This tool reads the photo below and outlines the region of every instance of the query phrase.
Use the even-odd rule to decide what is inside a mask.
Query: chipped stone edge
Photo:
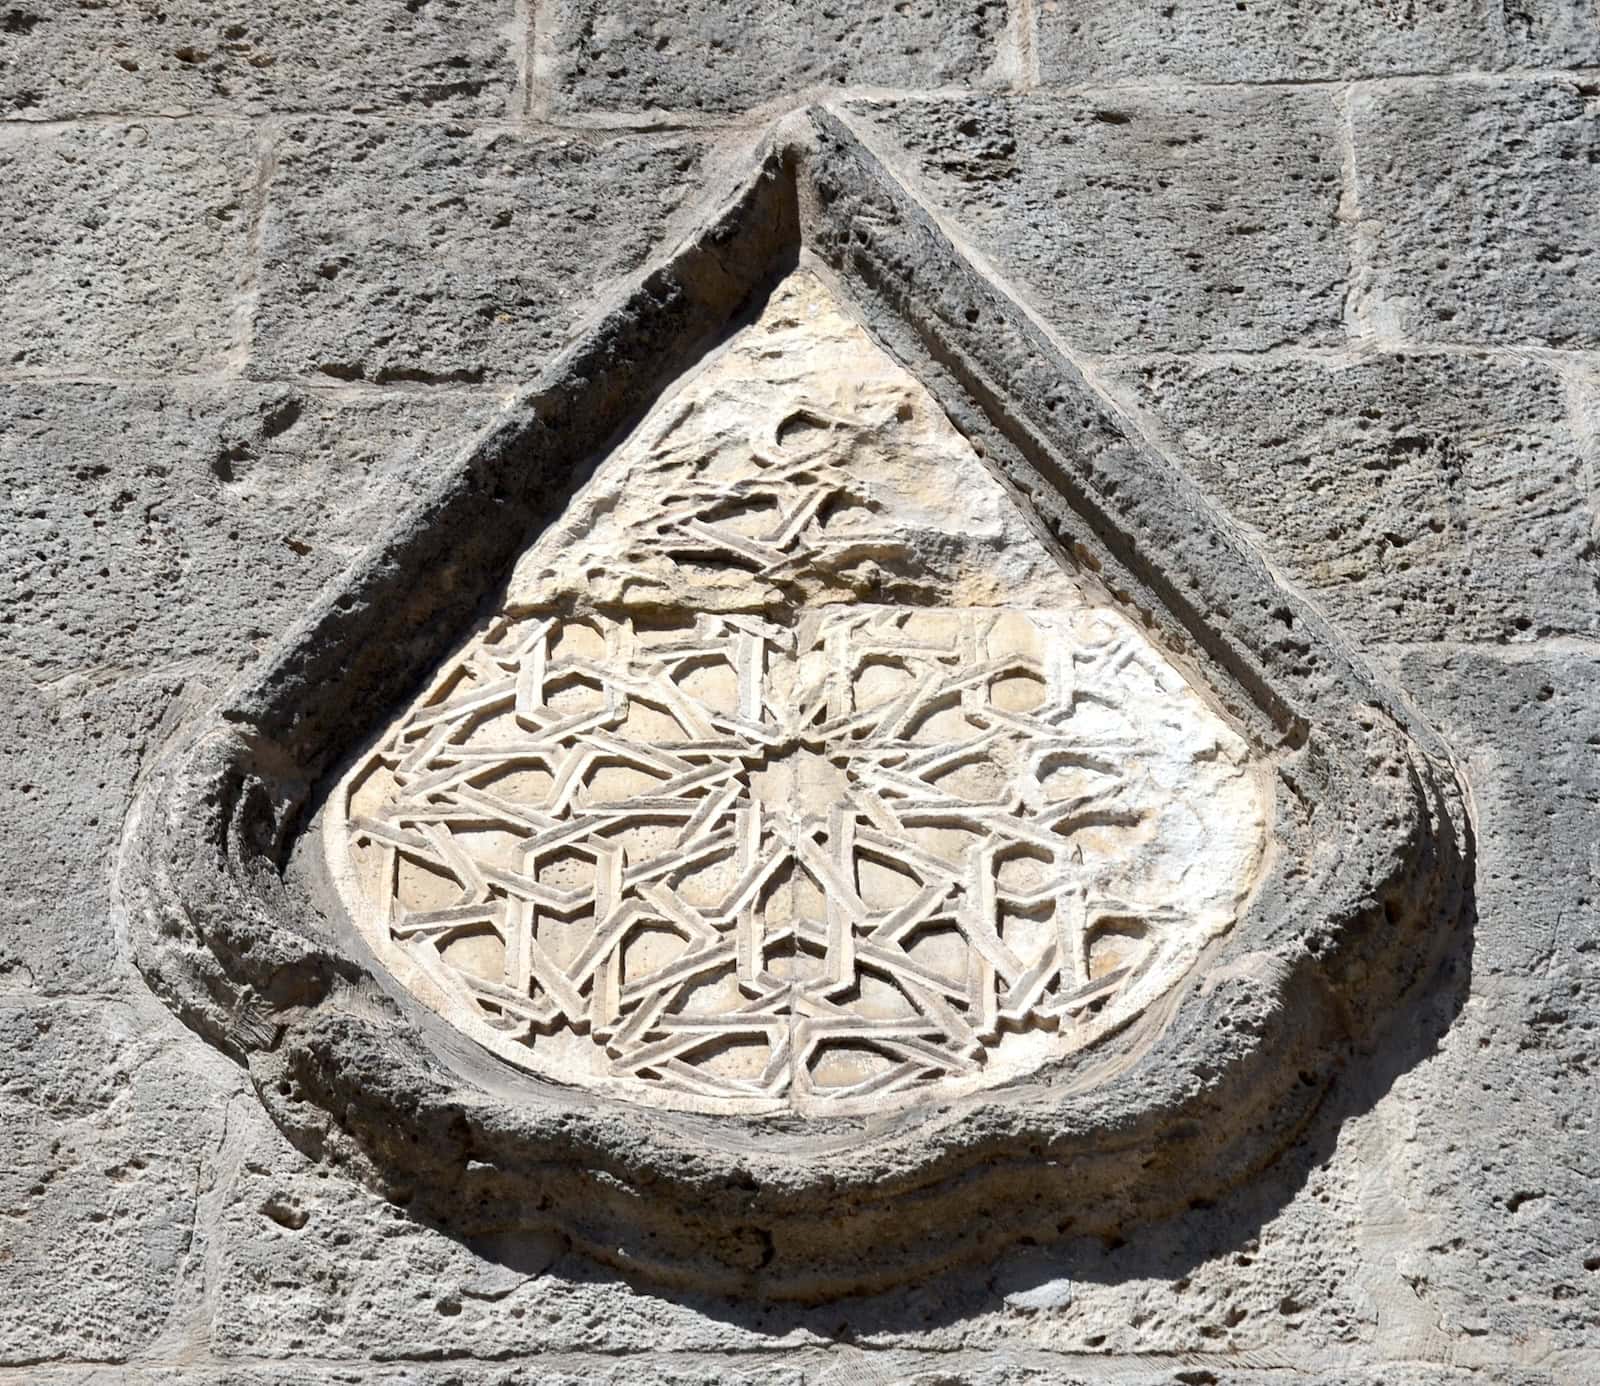
[[[949,233],[837,112],[815,107],[775,128],[743,183],[682,246],[626,289],[554,364],[209,712],[188,722],[146,778],[127,822],[117,872],[118,923],[147,982],[190,1027],[244,1066],[277,1125],[310,1157],[345,1169],[424,1219],[460,1235],[550,1229],[621,1272],[678,1288],[810,1301],[882,1289],[1030,1240],[1106,1235],[1220,1194],[1266,1166],[1313,1118],[1339,1065],[1381,1044],[1389,1016],[1432,976],[1471,912],[1472,845],[1461,779],[1438,737],[1346,647],[1308,601],[1279,582],[1237,529],[1093,390],[1043,323]],[[654,1111],[455,1057],[286,868],[340,757],[418,682],[501,583],[516,553],[617,437],[802,254],[835,283],[878,341],[922,380],[1053,544],[1091,571],[1275,762],[1279,841],[1250,909],[1164,1001],[1116,1036],[1021,1081],[880,1118],[754,1121]]]

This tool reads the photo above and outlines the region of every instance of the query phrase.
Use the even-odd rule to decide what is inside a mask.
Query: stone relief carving
[[[501,609],[357,763],[335,798],[326,850],[351,912],[376,952],[417,996],[502,1056],[552,1079],[609,1087],[636,1100],[711,1112],[861,1112],[1014,1077],[1123,1025],[1189,970],[1204,944],[1233,923],[1254,882],[1268,831],[1268,801],[1248,746],[1130,621],[1060,569],[927,392],[847,318],[815,275],[799,271],[777,288],[762,314],[651,412],[517,566]]]
[[[1364,1061],[1429,986],[1472,914],[1472,830],[1450,751],[1163,451],[1141,436],[1008,287],[971,258],[838,113],[817,107],[777,126],[737,186],[679,246],[617,291],[491,427],[418,475],[419,495],[260,661],[174,732],[140,784],[116,872],[117,923],[148,983],[197,1034],[244,1066],[273,1121],[308,1157],[467,1239],[554,1231],[583,1254],[665,1287],[808,1302],[899,1285],[1019,1242],[1113,1236],[1253,1180],[1328,1107],[1334,1075]],[[795,267],[817,267],[917,385],[796,277],[757,325],[705,357]],[[945,892],[924,924],[894,933],[923,892]],[[673,859],[720,834],[733,862]],[[597,918],[646,934],[620,950],[601,937]],[[713,1020],[744,1033],[672,1051]],[[642,808],[652,798],[696,802],[688,820]],[[848,1027],[824,1064],[817,1021]],[[745,870],[770,873],[743,914]]]

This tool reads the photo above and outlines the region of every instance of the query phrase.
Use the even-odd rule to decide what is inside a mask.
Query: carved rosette
[[[248,1067],[264,1106],[300,1148],[462,1236],[548,1228],[622,1271],[681,1286],[804,1300],[884,1288],[1025,1239],[1116,1234],[1252,1179],[1323,1110],[1333,1072],[1381,1043],[1471,913],[1471,834],[1449,752],[1187,480],[1105,401],[1005,286],[975,266],[836,115],[817,110],[778,130],[746,184],[681,248],[627,289],[495,427],[474,441],[272,652],[166,748],[134,804],[116,877],[121,921],[144,976],[194,1029]]]
[[[1247,746],[1132,624],[1060,571],[929,395],[848,320],[813,274],[785,280],[760,317],[648,417],[520,565],[504,610],[457,654],[340,788],[324,830],[333,873],[370,944],[414,993],[497,1054],[555,1080],[602,1086],[641,1102],[725,1113],[874,1111],[1013,1077],[1120,1027],[1176,981],[1249,896],[1267,832],[1265,791]],[[1000,602],[1005,595],[1053,602],[1043,611]],[[864,602],[888,587],[896,605]]]

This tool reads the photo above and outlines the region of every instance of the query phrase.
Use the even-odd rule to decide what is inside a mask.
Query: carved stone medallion
[[[761,317],[652,412],[518,565],[503,605],[356,765],[338,793],[327,846],[351,911],[376,951],[418,996],[501,1055],[556,1080],[608,1086],[635,1100],[707,1110],[863,1110],[1006,1079],[1121,1026],[1189,969],[1203,944],[1230,925],[1253,884],[1266,836],[1268,803],[1247,745],[1130,621],[1061,570],[929,395],[845,316],[813,274],[796,273],[774,293]]]
[[[260,1102],[305,1154],[465,1239],[548,1231],[626,1274],[717,1293],[811,1300],[899,1285],[1022,1240],[1115,1236],[1250,1181],[1324,1111],[1333,1075],[1362,1058],[1435,975],[1448,938],[1471,916],[1471,828],[1448,749],[1162,450],[1150,444],[1012,291],[970,257],[837,113],[818,108],[775,130],[741,183],[679,248],[619,291],[495,425],[417,478],[419,498],[214,707],[185,721],[141,784],[117,871],[120,925],[148,982],[190,1026],[249,1069]]]

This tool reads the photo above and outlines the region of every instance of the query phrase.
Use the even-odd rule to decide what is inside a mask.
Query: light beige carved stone
[[[515,568],[500,609],[347,773],[330,802],[323,842],[344,902],[375,953],[416,996],[504,1059],[553,1080],[609,1089],[636,1101],[717,1113],[873,1111],[1015,1078],[1123,1026],[1173,987],[1245,905],[1268,845],[1270,804],[1248,746],[1139,628],[1080,577],[1065,573],[929,394],[849,319],[816,276],[801,270],[779,286],[761,314],[658,402]]]

